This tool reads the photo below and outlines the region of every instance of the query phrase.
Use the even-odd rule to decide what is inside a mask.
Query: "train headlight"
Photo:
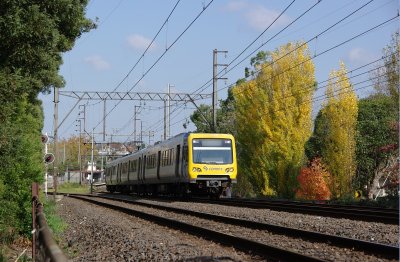
[[[193,167],[192,171],[195,172],[202,172],[201,168],[199,168]]]
[[[232,167],[230,168],[226,168],[225,171],[227,174],[229,172],[233,172],[234,170],[234,168]]]

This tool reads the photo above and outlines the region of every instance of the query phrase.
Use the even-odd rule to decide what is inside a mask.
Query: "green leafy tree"
[[[371,76],[374,82],[374,87],[377,93],[385,95],[391,98],[394,105],[397,106],[398,111],[399,95],[399,90],[400,86],[399,83],[400,61],[400,34],[397,30],[392,36],[391,42],[383,49],[383,56],[384,58],[383,67],[379,67]]]
[[[355,187],[364,191],[365,195],[369,195],[369,191],[371,187],[378,168],[390,155],[393,151],[383,151],[379,149],[385,146],[392,145],[398,145],[398,132],[395,128],[398,117],[390,97],[383,95],[376,95],[359,101],[359,107],[357,127],[357,134],[356,138],[357,144],[356,150],[357,168],[356,176],[354,182]]]
[[[305,145],[305,152],[307,157],[309,161],[311,161],[315,158],[322,157],[322,150],[324,146],[324,139],[327,135],[327,129],[325,116],[326,115],[322,114],[322,110],[320,110],[317,115],[314,121],[314,130],[312,135]]]
[[[211,124],[212,122],[211,110],[212,110],[211,106],[202,104],[194,112],[190,117],[191,121],[195,124],[196,128],[196,132],[201,133],[211,133],[213,132]]]
[[[220,108],[217,108],[217,124],[216,131],[219,133],[229,133],[235,135],[235,131],[234,124],[235,126],[234,115],[234,99],[231,87],[228,91],[228,97],[224,100],[220,100]],[[211,114],[212,110],[211,106],[202,104],[199,107],[190,117],[191,121],[195,124],[196,128],[196,132],[203,133],[210,133],[214,132],[211,126],[212,120]]]
[[[94,27],[94,23],[84,17],[87,0],[39,1],[31,1],[8,0],[0,2],[0,131],[0,223],[1,241],[11,241],[18,234],[30,235],[31,227],[30,205],[31,197],[31,182],[42,182],[44,175],[43,154],[40,136],[43,125],[43,113],[41,103],[37,98],[39,92],[49,92],[51,87],[60,87],[64,86],[64,79],[57,73],[62,62],[62,53],[71,49],[76,39],[83,33]]]

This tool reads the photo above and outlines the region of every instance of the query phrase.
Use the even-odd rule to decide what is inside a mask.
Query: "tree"
[[[390,97],[383,95],[376,95],[363,99],[359,101],[359,108],[357,126],[357,133],[356,138],[357,144],[356,151],[357,169],[356,176],[354,180],[354,185],[359,189],[363,190],[365,195],[369,195],[372,184],[376,174],[376,171],[383,162],[388,159],[392,151],[383,151],[379,149],[389,145],[398,145],[398,133],[395,128],[398,117]]]
[[[216,131],[219,133],[229,133],[235,135],[235,131],[234,124],[235,126],[234,117],[234,99],[232,91],[232,88],[228,88],[228,97],[224,100],[220,100],[220,108],[217,108],[217,122]],[[212,121],[211,112],[211,106],[202,104],[199,107],[190,117],[191,120],[195,125],[197,129],[196,132],[203,133],[209,133],[214,132],[211,126]]]
[[[312,161],[315,158],[322,157],[322,150],[324,146],[324,139],[327,135],[327,129],[325,116],[326,115],[322,114],[322,110],[320,110],[317,115],[314,121],[314,128],[313,133],[309,140],[306,142],[305,147],[305,151],[308,161]]]
[[[349,81],[344,63],[341,63],[338,71],[333,70],[329,77],[327,90],[326,91],[327,101],[323,107],[322,112],[326,122],[326,135],[323,140],[323,145],[322,154],[324,163],[326,163],[329,171],[332,176],[332,182],[330,187],[333,197],[341,197],[351,193],[352,188],[351,183],[354,176],[356,168],[355,155],[355,142],[357,115],[358,111],[357,98],[352,86]]]
[[[300,199],[311,200],[329,200],[331,195],[328,185],[329,185],[331,180],[330,175],[322,162],[321,158],[318,157],[313,159],[308,167],[303,167],[300,172],[299,176],[297,177],[299,184],[299,188],[296,192],[296,198]]]
[[[374,82],[374,87],[377,93],[380,94],[386,95],[392,98],[392,100],[398,111],[399,95],[399,87],[400,57],[400,38],[399,31],[396,31],[392,36],[391,42],[383,49],[383,56],[384,58],[383,67],[378,67],[378,68],[371,77]]]
[[[314,71],[314,65],[312,61],[306,43],[289,43],[272,52],[267,54],[266,62],[260,66],[261,70],[255,79],[236,86],[233,90],[235,101],[235,112],[238,142],[242,148],[239,164],[258,193],[266,195],[276,195],[289,197],[294,195],[297,184],[296,177],[305,160],[304,145],[311,135],[311,102],[315,84]]]
[[[48,92],[51,87],[60,87],[64,86],[64,81],[58,73],[58,69],[62,63],[62,53],[71,49],[76,39],[83,33],[94,27],[94,23],[84,17],[87,0],[40,1],[24,0],[0,1],[0,129],[0,207],[0,231],[9,233],[0,236],[0,241],[12,240],[14,236],[20,233],[30,236],[31,228],[31,192],[30,187],[32,182],[43,182],[44,166],[41,139],[41,132],[43,125],[43,113],[41,103],[37,98],[39,92]]]
[[[194,123],[197,129],[196,132],[201,133],[209,133],[213,132],[211,124],[212,122],[211,109],[212,111],[211,106],[202,104],[193,113],[190,117],[191,121]]]
[[[58,170],[61,173],[74,169],[77,170],[80,168],[79,161],[79,140],[82,140],[80,145],[82,166],[83,167],[87,164],[86,161],[87,158],[90,158],[91,150],[91,143],[84,143],[84,136],[80,139],[79,136],[73,136],[69,138],[59,141],[57,146],[58,150],[58,154],[56,154],[60,159],[59,163]],[[96,146],[94,149],[94,154],[97,155],[98,153]],[[86,155],[86,158],[82,157]],[[50,149],[51,151],[51,146]],[[51,171],[51,166],[50,169]]]

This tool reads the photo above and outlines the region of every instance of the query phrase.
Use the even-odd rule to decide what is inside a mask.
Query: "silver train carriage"
[[[222,192],[230,188],[231,183],[236,183],[237,171],[236,150],[234,137],[229,134],[183,133],[172,138],[115,160],[109,163],[106,168],[105,175],[106,189],[111,192],[121,192],[126,193],[135,192],[139,194],[156,194],[160,193],[173,194],[207,194],[211,196],[220,196]]]

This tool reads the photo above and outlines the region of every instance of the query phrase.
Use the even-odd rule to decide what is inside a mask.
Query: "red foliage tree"
[[[308,166],[301,169],[300,173],[297,178],[300,186],[296,192],[296,198],[300,199],[311,200],[329,200],[331,196],[331,193],[327,185],[330,183],[331,178],[329,173],[322,162],[321,158],[314,158]]]

